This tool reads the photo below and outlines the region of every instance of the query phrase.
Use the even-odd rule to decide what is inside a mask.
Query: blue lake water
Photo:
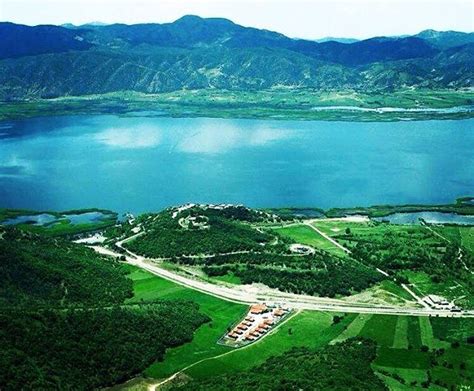
[[[474,216],[468,215],[461,215],[453,213],[433,212],[426,211],[424,212],[406,212],[396,213],[380,218],[375,218],[375,220],[382,221],[388,221],[394,224],[415,224],[420,223],[420,218],[429,223],[440,224],[474,225]]]
[[[34,225],[41,226],[48,224],[57,220],[56,216],[49,214],[39,214],[37,215],[24,215],[2,221],[1,224],[8,225],[24,224],[26,223]]]
[[[24,120],[0,122],[0,207],[23,208],[42,210],[63,210],[90,207],[136,212],[159,210],[167,206],[189,202],[216,203],[220,202],[241,203],[254,207],[296,206],[325,208],[381,204],[432,203],[449,203],[457,197],[474,194],[474,120],[376,123],[348,122],[240,120],[216,119],[120,117],[111,115],[91,116],[41,117]]]

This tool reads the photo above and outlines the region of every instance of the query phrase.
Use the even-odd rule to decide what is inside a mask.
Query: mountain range
[[[123,24],[104,25],[99,23],[77,26],[70,25],[56,26],[49,25],[27,26],[5,22],[0,24],[0,100],[20,100],[28,98],[46,98],[128,91],[151,93],[165,92],[183,89],[207,89],[257,90],[273,88],[311,88],[321,90],[389,91],[410,87],[439,88],[456,88],[471,87],[474,79],[474,33],[424,31],[414,36],[392,37],[378,37],[354,42],[326,40],[322,42],[291,38],[276,32],[240,26],[227,19],[215,18],[204,19],[196,16],[185,16],[172,23],[127,25]]]

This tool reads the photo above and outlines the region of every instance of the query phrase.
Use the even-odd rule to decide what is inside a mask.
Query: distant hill
[[[85,50],[90,48],[92,44],[86,41],[76,32],[57,26],[37,26],[33,27],[8,23],[0,23],[0,58],[11,58],[35,55],[46,53],[58,53],[73,50]]]
[[[227,19],[217,18],[204,19],[196,16],[185,16],[172,23],[127,25],[123,24],[105,25],[94,23],[77,27],[43,26],[25,26],[0,22],[0,101],[40,97],[44,98],[74,95],[96,94],[127,90],[149,93],[165,92],[183,89],[201,89],[256,90],[274,88],[354,89],[358,91],[391,90],[414,86],[429,88],[453,88],[470,87],[474,79],[471,48],[473,34],[426,31],[410,37],[379,37],[348,43],[331,40],[320,42],[290,38],[276,32],[240,26]]]
[[[452,31],[448,31],[442,32],[434,30],[425,30],[416,35],[416,37],[423,39],[431,44],[436,47],[443,49],[464,45],[465,44],[474,43],[474,33],[468,33]]]
[[[352,38],[347,38],[329,37],[322,37],[324,38],[314,39],[315,42],[321,43],[331,41],[343,43],[353,43],[359,41],[358,39]]]

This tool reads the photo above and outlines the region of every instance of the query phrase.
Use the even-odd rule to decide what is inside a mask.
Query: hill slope
[[[63,240],[46,238],[10,228],[5,230],[0,227],[0,344],[2,348],[0,363],[0,390],[37,389],[45,390],[58,389],[90,390],[124,381],[143,370],[155,361],[163,359],[166,349],[192,340],[194,331],[210,319],[198,312],[198,305],[189,301],[156,301],[145,304],[127,305],[124,300],[133,295],[131,280],[126,277],[122,266],[113,260],[99,256],[86,247]]]
[[[425,32],[413,37],[387,38],[381,37],[350,43],[330,41],[320,43],[313,41],[291,39],[279,33],[240,26],[228,20],[219,18],[203,19],[196,16],[186,16],[172,23],[161,24],[113,25],[87,25],[79,27],[40,26],[30,27],[0,22],[0,100],[94,94],[128,90],[147,93],[153,93],[187,89],[205,89],[258,90],[279,87],[329,89],[352,89],[367,91],[404,88],[410,85],[434,88],[448,88],[471,87],[473,78],[471,34],[449,32],[436,34]]]

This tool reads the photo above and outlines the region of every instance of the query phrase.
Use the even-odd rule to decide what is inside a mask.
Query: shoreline
[[[436,120],[453,120],[474,118],[474,90],[402,90],[391,93],[383,92],[330,91],[296,90],[285,90],[239,91],[217,90],[189,90],[150,94],[126,91],[82,96],[67,96],[48,99],[36,98],[2,102],[0,106],[0,122],[44,116],[89,115],[109,114],[123,116],[163,117],[178,118],[214,118],[309,121],[374,122],[386,122]]]

